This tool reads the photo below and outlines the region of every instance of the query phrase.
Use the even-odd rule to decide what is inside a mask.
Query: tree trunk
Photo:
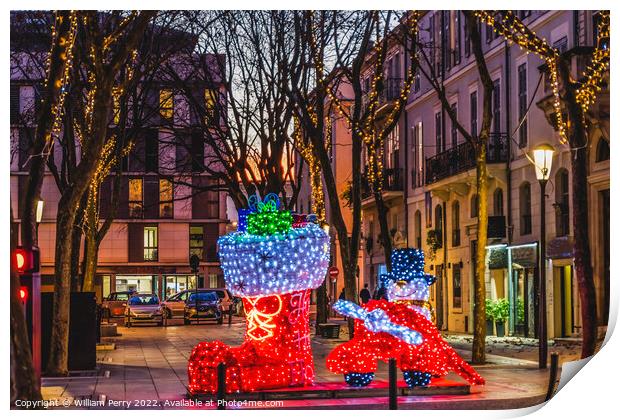
[[[40,387],[35,375],[32,360],[31,346],[28,335],[23,306],[19,298],[20,280],[11,263],[10,274],[10,364],[11,407],[13,407],[16,400],[36,401],[41,399]],[[17,234],[16,227],[13,221],[13,213],[11,207],[10,246],[11,255],[13,255],[17,242]]]
[[[580,301],[582,324],[582,358],[588,357],[594,354],[596,345],[597,333],[596,299],[591,260],[588,215],[588,155],[589,147],[586,128],[584,124],[585,116],[581,107],[577,102],[575,94],[576,85],[571,82],[570,73],[570,63],[560,58],[558,65],[558,74],[564,93],[564,102],[567,108],[569,119],[571,123],[568,128],[568,134],[571,151],[572,199],[572,216],[574,239],[574,263]]]
[[[377,207],[379,225],[380,225],[381,236],[386,268],[388,272],[391,271],[392,238],[387,219],[388,213],[388,209],[384,202],[381,190],[377,191],[376,188],[374,194],[375,203]]]
[[[82,292],[90,292],[94,291],[95,278],[98,259],[99,244],[93,234],[88,230],[85,239],[84,252],[83,277]]]
[[[483,363],[485,359],[486,319],[485,301],[486,297],[485,282],[487,233],[488,213],[487,209],[488,205],[488,187],[486,157],[486,142],[481,139],[477,148],[476,165],[476,182],[478,198],[477,246],[476,251],[476,261],[474,281],[474,333],[472,353],[472,361],[475,363]]]
[[[82,237],[83,233],[81,228],[82,212],[81,207],[78,212],[71,236],[71,291],[74,292],[80,291],[82,287],[82,283],[80,280],[80,256]]]
[[[72,242],[73,224],[76,218],[75,209],[76,205],[71,206],[69,197],[62,197],[58,206],[56,239],[55,258],[55,280],[52,325],[52,332],[50,344],[50,350],[46,372],[48,376],[68,376],[68,350],[71,280],[72,270]]]

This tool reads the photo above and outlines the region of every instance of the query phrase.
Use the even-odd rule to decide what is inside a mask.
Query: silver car
[[[163,325],[163,318],[159,300],[156,294],[136,294],[129,298],[125,311],[125,326],[130,327],[136,323],[155,323],[160,326]]]

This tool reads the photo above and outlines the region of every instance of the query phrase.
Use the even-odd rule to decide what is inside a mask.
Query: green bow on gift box
[[[256,195],[251,196],[249,200],[249,206],[252,211],[247,217],[247,231],[249,234],[266,236],[277,234],[285,234],[291,229],[293,220],[291,213],[287,210],[279,210],[280,204],[278,196],[274,192],[266,195],[263,201]]]

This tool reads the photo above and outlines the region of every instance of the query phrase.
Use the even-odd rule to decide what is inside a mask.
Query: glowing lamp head
[[[540,181],[544,181],[548,180],[551,171],[553,154],[554,154],[554,148],[550,145],[545,143],[537,146],[533,149],[534,161],[536,174],[536,178]]]

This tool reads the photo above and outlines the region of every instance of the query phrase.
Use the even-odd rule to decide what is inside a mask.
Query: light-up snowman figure
[[[378,359],[387,362],[391,357],[396,360],[407,384],[411,387],[429,385],[431,378],[443,376],[452,371],[472,384],[484,384],[484,379],[459,356],[442,337],[434,324],[432,309],[429,302],[429,287],[435,281],[434,277],[424,272],[424,257],[422,251],[417,249],[395,249],[391,255],[392,271],[381,276],[387,300],[370,300],[367,304],[360,306],[340,299],[333,305],[333,309],[342,314],[355,319],[355,331],[353,339],[336,347],[327,357],[327,367],[331,372],[343,374],[347,384],[357,387],[367,386],[373,381]]]
[[[250,209],[238,223],[238,231],[220,237],[218,241],[219,254],[227,288],[235,295],[242,298],[246,317],[245,341],[238,347],[231,347],[219,341],[199,343],[192,352],[188,364],[189,389],[192,394],[205,393],[211,394],[217,391],[217,367],[219,363],[226,363],[226,392],[243,392],[292,386],[302,386],[312,384],[314,380],[314,367],[309,334],[309,307],[311,291],[319,286],[324,280],[329,261],[329,236],[314,222],[316,218],[292,214],[288,211],[279,209],[279,200],[275,194],[268,194],[262,202],[255,196],[250,197]]]
[[[381,280],[386,291],[386,297],[388,301],[408,305],[423,315],[429,320],[434,322],[434,311],[430,301],[430,287],[436,280],[434,276],[424,273],[424,256],[422,251],[418,249],[408,248],[394,250],[391,257],[392,267],[392,272],[381,275]]]

